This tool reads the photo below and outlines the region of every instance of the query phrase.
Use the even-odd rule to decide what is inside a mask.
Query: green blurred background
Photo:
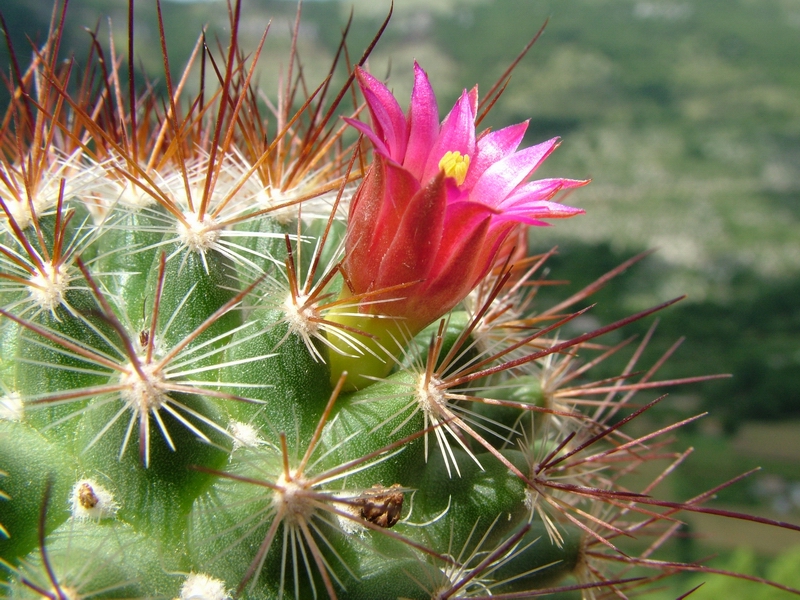
[[[487,90],[547,18],[546,31],[514,73],[510,86],[485,122],[498,127],[530,118],[527,145],[558,135],[564,142],[539,173],[594,180],[569,198],[569,203],[586,208],[587,214],[532,233],[534,250],[560,249],[550,264],[552,278],[570,280],[572,292],[638,252],[654,248],[658,251],[593,297],[599,304],[579,326],[604,323],[684,293],[688,298],[662,315],[658,331],[645,357],[651,363],[681,335],[688,339],[662,372],[664,378],[731,372],[732,379],[676,389],[644,426],[651,427],[709,410],[711,415],[679,434],[679,444],[698,450],[660,494],[683,500],[758,464],[764,470],[718,495],[714,505],[800,523],[800,0],[396,0],[392,21],[369,62],[373,73],[388,75],[402,104],[410,93],[413,58],[428,71],[444,112],[465,86]],[[677,559],[690,560],[721,551],[716,566],[743,568],[800,587],[799,535],[720,519],[692,518],[688,537],[671,549]],[[388,12],[389,0],[306,1],[298,48],[310,86],[324,78],[352,5],[355,21],[349,39],[352,57],[358,57]],[[271,28],[260,64],[259,83],[273,99],[286,65],[296,7],[293,1],[243,0],[242,47],[252,50],[271,19]],[[228,28],[225,2],[163,2],[172,73],[178,74],[202,27],[225,43]],[[116,50],[123,55],[127,44],[126,3],[119,0],[72,0],[62,54],[80,59],[86,52],[89,26],[107,42],[110,16]],[[3,0],[2,11],[20,62],[26,65],[31,54],[29,39],[43,41],[52,5],[43,1]],[[154,0],[136,2],[136,67],[163,83]],[[787,593],[713,580],[692,598],[785,598]],[[8,65],[8,52],[1,48],[0,65]],[[619,365],[606,364],[604,373],[612,375]],[[628,328],[642,333],[650,322]],[[676,586],[686,592],[693,578]],[[552,298],[566,293],[549,289]]]

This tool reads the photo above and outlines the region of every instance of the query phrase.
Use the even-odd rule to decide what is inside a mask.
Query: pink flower
[[[395,97],[381,82],[359,68],[356,73],[371,116],[372,127],[351,118],[346,121],[365,135],[374,145],[374,161],[351,203],[343,267],[353,294],[373,293],[392,287],[384,299],[393,301],[364,305],[361,310],[401,318],[412,334],[455,307],[480,281],[491,268],[501,244],[518,224],[546,225],[541,219],[570,217],[585,211],[550,201],[561,190],[586,184],[585,180],[549,179],[526,181],[558,144],[558,138],[518,151],[528,122],[476,136],[477,88],[463,94],[440,126],[436,99],[425,72],[415,62],[415,81],[408,115],[404,115]]]

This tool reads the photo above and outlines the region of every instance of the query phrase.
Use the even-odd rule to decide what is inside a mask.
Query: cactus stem
[[[287,333],[280,343],[286,340],[289,335],[296,335],[301,339],[311,355],[320,362],[326,362],[315,341],[331,348],[325,334],[332,324],[322,317],[322,312],[333,294],[326,289],[337,272],[335,267],[328,270],[317,283],[311,284],[315,279],[315,271],[319,263],[319,255],[325,243],[325,236],[317,240],[317,246],[314,253],[314,260],[303,282],[299,273],[302,243],[298,242],[296,254],[292,246],[289,236],[285,235],[287,255],[285,262],[285,275],[288,285],[288,291],[282,291],[278,298],[282,295],[284,299],[281,308],[284,322],[288,325]],[[300,229],[301,219],[298,218],[298,228],[297,239],[302,240]],[[337,209],[334,205],[332,215]]]
[[[318,238],[306,276],[302,278],[300,272],[302,261],[302,207],[297,208],[297,238],[296,252],[293,248],[289,236],[284,236],[287,255],[285,263],[285,275],[288,285],[288,292],[281,308],[284,314],[284,320],[288,325],[287,335],[294,334],[300,337],[311,355],[317,360],[325,363],[325,359],[315,343],[316,341],[334,351],[341,352],[338,345],[329,341],[328,336],[342,340],[360,353],[366,348],[363,344],[359,345],[357,339],[347,327],[324,318],[323,313],[342,304],[338,301],[330,301],[335,294],[329,290],[330,284],[338,272],[339,259],[342,253],[342,244],[338,245],[329,261],[329,266],[321,276],[317,278],[317,272],[321,264],[322,254],[327,242],[355,162],[360,155],[359,151],[353,151],[327,219],[325,229]]]
[[[0,420],[16,421],[20,421],[24,420],[25,408],[21,393],[14,391],[7,393],[0,398]]]
[[[677,530],[680,513],[703,513],[798,531],[795,525],[703,506],[722,485],[683,503],[659,500],[650,494],[690,453],[670,450],[668,436],[700,415],[654,429],[630,431],[660,399],[640,398],[655,389],[716,378],[656,378],[680,340],[645,369],[639,366],[655,330],[655,323],[640,342],[605,342],[603,336],[666,307],[669,302],[583,334],[574,334],[588,297],[648,254],[634,257],[561,302],[541,308],[537,292],[548,284],[543,269],[555,250],[525,259],[528,225],[510,225],[538,198],[546,202],[586,181],[559,179],[538,189],[522,183],[523,163],[554,148],[555,140],[518,152],[526,124],[491,132],[474,131],[509,82],[510,68],[478,106],[477,88],[464,94],[442,125],[426,74],[415,64],[415,90],[408,114],[364,66],[389,18],[358,60],[347,45],[349,22],[327,73],[315,87],[303,66],[299,2],[286,74],[273,101],[254,85],[269,26],[252,54],[240,47],[242,0],[228,2],[228,39],[215,45],[200,34],[178,80],[172,77],[161,0],[155,3],[166,96],[134,70],[133,0],[128,0],[127,57],[118,55],[112,33],[108,51],[93,30],[87,66],[59,59],[67,0],[56,0],[49,37],[23,70],[10,42],[9,107],[0,123],[0,471],[1,483],[0,594],[61,600],[108,597],[226,600],[241,598],[518,598],[581,590],[585,598],[625,595],[675,572],[720,570],[655,560],[654,555]],[[411,244],[432,224],[393,214],[399,197],[409,192],[424,204],[414,185],[437,160],[424,157],[467,132],[446,193],[445,236]],[[497,244],[479,265],[472,262],[461,228],[492,202]],[[387,205],[366,210],[356,186],[374,160],[396,162],[383,173],[398,184]],[[633,355],[615,377],[592,377],[592,369],[625,349]],[[384,242],[363,245],[367,231],[394,241],[391,249],[359,260],[342,257],[354,246],[366,255]],[[628,473],[658,460],[669,464],[633,490]],[[414,297],[412,286],[432,292],[418,298],[419,315],[392,309]],[[417,269],[426,252],[454,258],[430,271]],[[383,279],[370,269],[388,255],[398,277]],[[653,577],[623,579],[627,571],[654,568]],[[496,179],[513,192],[500,208]],[[579,212],[562,206],[553,217]],[[568,585],[546,587],[568,575]],[[189,81],[199,71],[198,91]]]
[[[239,326],[202,343],[192,343],[223,315],[236,308],[259,282],[255,282],[240,292],[172,347],[160,350],[159,342],[168,324],[157,330],[164,275],[165,256],[161,254],[159,280],[150,323],[145,336],[136,328],[122,323],[98,284],[78,258],[78,264],[99,306],[98,315],[115,330],[121,349],[115,349],[119,356],[115,356],[80,345],[55,332],[1,311],[5,315],[24,327],[58,346],[65,352],[85,360],[95,367],[117,373],[117,380],[108,384],[26,398],[33,406],[67,403],[82,399],[97,398],[98,402],[75,411],[47,425],[53,427],[118,398],[123,405],[87,445],[87,451],[128,411],[131,415],[120,451],[120,458],[124,455],[135,421],[139,422],[139,449],[143,466],[149,466],[150,430],[150,415],[154,418],[167,444],[174,450],[172,439],[161,417],[161,411],[168,413],[200,439],[210,443],[209,438],[186,418],[193,418],[230,438],[227,429],[177,398],[176,394],[200,395],[228,400],[249,401],[251,400],[216,390],[218,382],[193,379],[197,374],[218,369],[223,365],[204,366],[200,361],[209,355],[219,355],[225,351],[224,346],[198,353],[197,351],[230,336],[253,323]],[[263,360],[265,356],[256,356],[248,361]],[[185,302],[180,303],[176,311],[180,311]],[[173,314],[166,323],[172,322]]]
[[[410,441],[426,434],[429,430],[418,432],[358,458],[314,473],[321,458],[341,448],[363,432],[357,431],[324,451],[323,456],[317,457],[322,432],[346,378],[346,374],[340,378],[319,421],[317,428],[301,458],[294,462],[290,456],[285,433],[279,433],[280,465],[276,473],[268,473],[267,465],[275,462],[264,458],[263,452],[274,454],[274,447],[255,448],[252,455],[241,459],[259,474],[259,478],[218,471],[199,466],[193,468],[242,484],[259,486],[268,492],[251,500],[261,506],[252,510],[259,515],[258,525],[270,524],[237,590],[238,595],[248,588],[253,594],[269,551],[277,536],[280,524],[284,526],[280,590],[285,588],[288,553],[290,546],[294,568],[295,594],[298,598],[297,562],[300,556],[305,563],[309,584],[314,588],[313,574],[308,561],[307,548],[322,578],[330,598],[337,598],[333,581],[341,588],[342,584],[334,566],[323,556],[317,539],[322,539],[326,547],[333,552],[338,563],[350,576],[355,577],[347,563],[326,539],[326,535],[320,525],[330,528],[330,521],[325,518],[326,514],[394,539],[447,563],[451,563],[452,559],[370,521],[359,513],[366,499],[375,493],[375,489],[326,489],[331,483],[345,481],[348,477],[390,460],[404,450]],[[351,527],[342,527],[337,535],[344,535]],[[247,534],[235,541],[234,545],[243,542]],[[239,526],[243,526],[249,523],[249,519]]]
[[[477,396],[470,392],[460,393],[456,386],[468,374],[503,356],[503,351],[488,356],[469,359],[464,366],[458,362],[474,347],[468,337],[480,317],[480,312],[470,322],[445,356],[442,355],[444,344],[445,320],[440,321],[437,333],[433,335],[429,343],[425,366],[414,366],[416,383],[409,385],[413,399],[409,406],[412,415],[421,410],[425,419],[425,425],[442,425],[433,429],[449,475],[452,476],[451,463],[459,476],[460,472],[449,442],[448,436],[456,441],[477,464],[481,466],[474,454],[462,438],[462,433],[472,438],[503,462],[523,479],[527,477],[508,461],[485,438],[480,430],[506,444],[512,444],[513,429],[496,421],[483,416],[462,406],[464,401],[482,404],[512,407],[528,411],[537,411],[549,414],[558,414],[553,409],[523,402],[513,402]],[[428,443],[426,435],[425,446],[426,460],[428,455]],[[571,417],[573,413],[562,413]]]

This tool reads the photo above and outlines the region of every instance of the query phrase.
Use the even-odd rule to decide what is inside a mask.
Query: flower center
[[[458,186],[462,185],[466,177],[470,162],[469,155],[463,155],[458,151],[447,151],[439,163],[439,168],[444,172],[445,176],[454,178]]]

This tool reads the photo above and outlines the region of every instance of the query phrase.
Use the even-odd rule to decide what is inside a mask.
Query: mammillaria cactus
[[[338,90],[330,76],[311,92],[298,74],[275,105],[264,102],[253,81],[261,46],[249,58],[238,45],[240,5],[230,5],[231,35],[226,51],[214,53],[200,40],[181,80],[172,81],[160,18],[167,95],[122,77],[120,58],[94,41],[87,67],[57,59],[65,5],[54,11],[53,34],[25,69],[12,51],[9,106],[0,131],[1,266],[0,444],[3,586],[9,597],[84,598],[522,598],[573,590],[587,597],[626,596],[666,573],[702,567],[658,561],[651,556],[677,528],[680,511],[703,511],[704,495],[682,504],[654,499],[651,489],[687,455],[662,448],[661,437],[683,423],[635,437],[624,426],[658,401],[633,405],[635,393],[693,380],[657,381],[661,361],[639,373],[636,365],[649,334],[616,379],[592,381],[591,368],[629,344],[603,345],[597,338],[664,308],[672,301],[573,338],[559,329],[585,311],[568,312],[606,282],[606,278],[554,306],[538,306],[536,292],[547,256],[526,257],[527,227],[583,212],[555,201],[557,194],[586,182],[572,179],[529,179],[558,140],[519,150],[526,124],[483,133],[478,126],[502,88],[479,101],[477,90],[465,91],[441,125],[432,86],[418,65],[409,113],[365,66],[371,45],[354,66],[343,42],[330,74],[345,73]],[[628,490],[619,483],[620,475],[655,457],[673,462],[644,490]],[[623,548],[624,538],[655,536],[637,555]],[[202,83],[194,96],[185,90],[197,67]]]

